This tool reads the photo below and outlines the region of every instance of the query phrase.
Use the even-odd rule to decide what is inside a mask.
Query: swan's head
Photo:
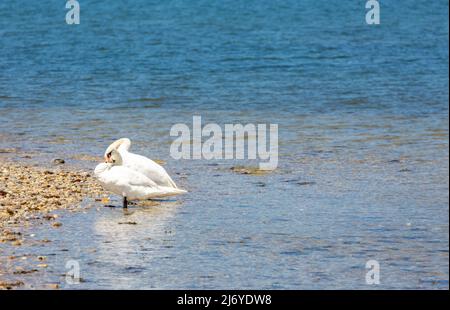
[[[109,157],[109,162],[106,162],[98,164],[95,168],[94,173],[96,177],[100,177],[101,174],[114,166],[122,165],[122,158],[119,152],[118,151],[113,149]]]
[[[111,157],[112,155],[112,151],[115,150],[119,150],[119,148],[127,150],[129,149],[131,142],[128,138],[122,138],[117,140],[110,145],[105,152],[104,157],[105,161],[108,163],[112,163]]]
[[[111,153],[109,159],[111,164],[112,163],[114,165],[122,165],[122,158],[120,154],[117,150],[113,149],[110,153]]]

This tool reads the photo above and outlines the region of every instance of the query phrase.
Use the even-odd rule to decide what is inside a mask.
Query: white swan
[[[106,162],[111,162],[111,152],[116,149],[120,154],[122,158],[123,162],[123,166],[127,167],[133,170],[141,173],[155,182],[157,185],[175,188],[178,188],[174,181],[171,178],[163,167],[147,157],[129,152],[129,149],[131,145],[130,139],[126,138],[122,138],[112,143],[107,149],[104,155]]]
[[[121,154],[115,150],[111,150],[110,163],[101,163],[96,166],[94,173],[96,177],[103,186],[106,189],[116,194],[123,196],[123,207],[127,208],[128,199],[131,200],[139,200],[172,196],[185,193],[187,192],[181,189],[164,186],[160,186],[146,176],[123,165]]]

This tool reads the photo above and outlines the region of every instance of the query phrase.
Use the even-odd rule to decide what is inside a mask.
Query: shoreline
[[[78,209],[87,198],[97,202],[106,193],[89,172],[75,169],[65,165],[58,165],[54,167],[34,166],[29,163],[13,161],[7,158],[0,158],[0,258],[0,290],[18,288],[23,287],[25,279],[21,279],[13,281],[3,280],[3,276],[26,274],[26,270],[22,270],[19,263],[14,263],[15,258],[6,247],[1,247],[2,243],[12,247],[19,247],[26,241],[22,232],[25,228],[47,221],[54,229],[60,229],[61,224],[58,220],[58,215],[53,213],[62,210],[71,210]]]
[[[40,166],[35,166],[25,163],[15,162],[5,159],[0,159],[0,227],[10,224],[17,224],[31,220],[39,213],[46,213],[57,210],[71,208],[82,202],[86,197],[95,198],[105,192],[90,173],[85,171],[71,169],[65,165],[64,167],[58,166],[52,168]]]

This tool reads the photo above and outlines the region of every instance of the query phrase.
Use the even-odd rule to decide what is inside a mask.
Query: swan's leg
[[[128,203],[127,198],[125,195],[123,198],[123,208],[127,208],[128,207]]]

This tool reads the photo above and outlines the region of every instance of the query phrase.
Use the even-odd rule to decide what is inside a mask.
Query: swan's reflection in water
[[[136,205],[132,205],[127,209],[117,208],[105,208],[102,212],[103,216],[97,218],[93,230],[97,242],[95,260],[91,264],[95,271],[96,275],[105,287],[114,288],[150,288],[154,286],[150,274],[150,270],[153,275],[160,265],[160,258],[164,258],[167,262],[168,255],[167,251],[170,251],[175,235],[175,231],[171,222],[181,203],[176,201],[166,201],[150,201],[140,202]]]

